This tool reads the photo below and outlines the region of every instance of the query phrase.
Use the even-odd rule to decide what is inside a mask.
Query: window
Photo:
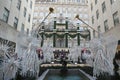
[[[4,7],[3,19],[1,19],[7,23],[8,22],[9,14],[9,10],[5,8]]]
[[[27,35],[29,35],[29,29],[27,29]]]
[[[93,30],[93,36],[95,39],[95,30]]]
[[[85,0],[82,0],[82,3],[85,3]]]
[[[17,7],[20,11],[21,4],[21,0],[18,0]]]
[[[91,2],[91,12],[93,9],[93,4]]]
[[[111,4],[112,4],[117,0],[110,0]]]
[[[97,1],[99,0],[95,0],[95,4],[97,4]]]
[[[16,30],[17,28],[18,22],[18,18],[15,17],[14,22],[14,26]]]
[[[32,10],[32,0],[30,3],[30,7]]]
[[[106,6],[104,1],[102,4],[102,12],[104,13],[106,10]]]
[[[101,31],[100,26],[96,27],[98,28],[98,37],[100,37],[100,33]]]
[[[31,15],[29,14],[28,18],[28,22],[30,22]]]
[[[55,2],[55,0],[52,0],[52,2]]]
[[[21,27],[21,32],[25,33],[24,32],[24,24],[22,24]]]
[[[118,23],[119,25],[119,22],[118,11],[114,13],[113,16],[114,25],[115,27]]]
[[[26,17],[26,14],[27,10],[24,6],[24,17]]]
[[[96,13],[96,17],[98,20],[99,16],[99,11],[97,9]]]
[[[108,20],[106,20],[104,22],[104,26],[106,32],[109,28],[108,23]]]
[[[94,16],[92,16],[92,24],[94,24]]]
[[[80,2],[80,0],[77,0],[77,2]]]

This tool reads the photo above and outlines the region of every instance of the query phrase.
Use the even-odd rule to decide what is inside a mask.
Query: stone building
[[[116,28],[118,26],[119,28],[120,20],[120,0],[88,0],[89,12],[89,20],[90,20],[89,24],[96,30],[104,34],[106,34],[111,33],[112,29]],[[91,30],[92,35],[91,33],[92,38],[96,37],[99,35],[93,30]],[[114,34],[113,32],[112,34]]]

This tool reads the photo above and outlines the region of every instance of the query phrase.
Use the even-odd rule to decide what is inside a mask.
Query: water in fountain
[[[115,50],[117,45],[117,41],[112,41],[111,38],[113,39],[113,37],[111,36],[104,38],[103,37],[98,39],[95,39],[91,41],[91,48],[90,46],[92,53],[93,51],[93,60],[94,58],[93,62],[94,60],[93,65],[93,76],[99,76],[99,75],[104,73],[105,72],[111,75],[113,75],[113,58],[115,54]]]

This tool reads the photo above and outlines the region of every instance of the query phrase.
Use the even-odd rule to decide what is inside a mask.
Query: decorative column
[[[91,40],[91,35],[90,30],[88,30],[89,34],[89,40]]]
[[[53,47],[56,47],[56,20],[55,20],[54,19],[54,23],[53,36]],[[55,18],[56,19],[56,16]]]
[[[67,20],[68,18],[66,16],[66,25],[65,38],[65,47],[68,47],[68,21]]]
[[[42,37],[41,46],[42,47],[44,43],[44,26],[42,26],[41,33],[41,39]]]
[[[77,39],[78,47],[80,44],[80,31],[78,26],[77,28]]]

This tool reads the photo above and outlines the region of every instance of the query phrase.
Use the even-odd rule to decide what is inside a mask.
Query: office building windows
[[[27,27],[27,35],[29,35],[29,29]]]
[[[96,17],[98,20],[99,16],[99,11],[97,9],[96,13]]]
[[[102,12],[104,13],[106,10],[105,0],[102,4]]]
[[[20,10],[21,4],[21,0],[18,0],[17,6],[18,10]]]
[[[113,19],[114,25],[115,27],[118,23],[119,25],[119,22],[118,11],[116,11],[113,15]]]
[[[108,21],[109,20],[105,20],[104,23],[104,27],[105,31],[109,30]]]
[[[22,22],[21,28],[21,32],[24,33],[24,29],[25,27],[23,23]]]
[[[32,10],[32,0],[30,3],[30,7]]]
[[[94,24],[94,16],[92,16],[92,24]]]
[[[15,17],[14,20],[14,28],[17,29],[18,22],[18,18]]]
[[[26,17],[26,14],[27,10],[24,6],[24,17]]]
[[[97,1],[99,0],[95,0],[95,4],[97,4]]]
[[[111,4],[112,4],[117,0],[110,0]]]
[[[91,12],[93,9],[93,4],[91,2]]]
[[[93,38],[95,38],[95,30],[93,30]]]
[[[9,10],[5,8],[4,7],[4,11],[2,20],[6,22],[7,23],[8,22],[9,14]]]
[[[98,37],[100,37],[100,33],[101,31],[100,26],[96,27],[98,28]]]
[[[28,22],[30,22],[31,17],[30,13],[28,17]]]

